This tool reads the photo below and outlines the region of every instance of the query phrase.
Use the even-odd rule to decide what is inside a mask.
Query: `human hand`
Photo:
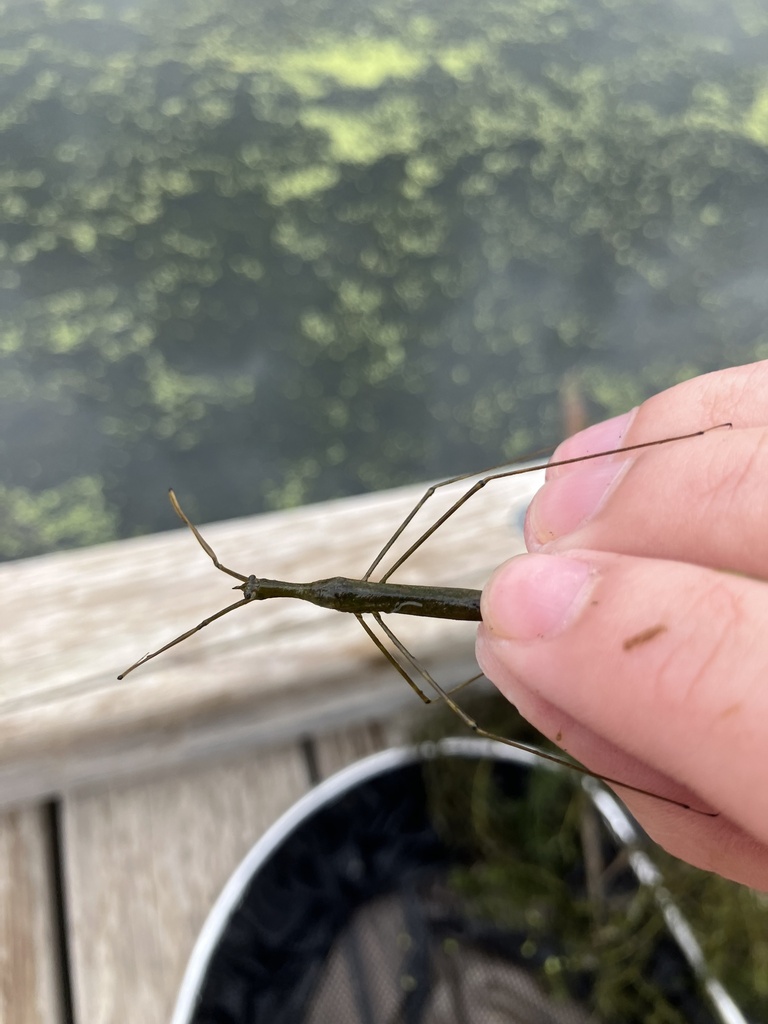
[[[484,590],[477,656],[482,668],[527,720],[594,771],[718,815],[711,817],[626,790],[617,790],[653,838],[678,858],[746,884],[768,889],[768,361],[698,377],[655,396],[633,412],[584,431],[561,445],[552,461],[696,430],[731,420],[735,426],[688,440],[548,470],[547,482],[532,501],[525,526],[529,554],[512,559],[496,571]]]

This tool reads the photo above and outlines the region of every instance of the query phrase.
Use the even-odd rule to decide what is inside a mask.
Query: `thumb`
[[[757,581],[683,563],[580,550],[563,555],[533,554],[519,556],[498,569],[484,590],[477,658],[487,675],[536,727],[593,770],[672,799],[719,812],[713,818],[626,791],[620,792],[656,839],[672,852],[700,866],[757,886],[768,887],[768,765],[763,757],[765,725],[768,720],[767,656],[759,641],[768,620],[768,586]]]

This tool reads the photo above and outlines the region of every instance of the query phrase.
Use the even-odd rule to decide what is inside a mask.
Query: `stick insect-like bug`
[[[360,579],[336,577],[304,584],[247,576],[222,564],[215,552],[183,511],[173,490],[169,491],[171,505],[218,570],[240,581],[233,589],[242,591],[243,596],[156,650],[143,656],[118,676],[121,681],[131,672],[238,608],[255,601],[286,597],[302,600],[333,610],[353,614],[373,643],[425,704],[440,699],[477,735],[532,753],[546,760],[619,787],[709,816],[715,816],[685,803],[591,770],[567,758],[485,730],[457,704],[451,695],[481,677],[481,673],[449,690],[440,685],[383,620],[385,613],[477,622],[481,621],[480,590],[389,583],[391,575],[476,493],[490,483],[547,468],[544,464],[491,470],[482,475],[473,473],[456,476],[431,486],[403,520]],[[371,576],[426,503],[439,488],[470,479],[476,481],[399,556],[376,582]],[[732,426],[727,423],[697,431],[548,463],[549,469],[699,437],[710,431]],[[369,615],[409,668],[400,662],[365,618]],[[416,674],[433,694],[430,698],[411,675]]]

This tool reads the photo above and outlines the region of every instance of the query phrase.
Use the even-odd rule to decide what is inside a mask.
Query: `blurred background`
[[[173,483],[193,520],[205,522],[476,469],[517,457],[690,375],[768,355],[768,6],[757,0],[220,0],[0,0],[0,557],[9,559],[175,527],[165,491]]]

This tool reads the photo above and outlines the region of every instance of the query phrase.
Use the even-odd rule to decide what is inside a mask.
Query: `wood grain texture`
[[[89,795],[84,793],[64,801],[65,876],[70,910],[70,940],[76,1024],[167,1024],[192,947],[212,905],[231,873],[263,832],[309,788],[306,763],[297,744],[284,748],[194,768],[156,781],[124,787],[113,786]]]
[[[354,618],[293,601],[278,600],[238,610],[118,683],[114,676],[147,650],[157,647],[232,600],[231,578],[217,572],[186,529],[0,566],[4,627],[0,640],[0,807],[103,779],[155,773],[159,768],[291,738],[388,714],[415,698],[374,649]],[[414,487],[201,527],[223,562],[245,573],[305,581],[335,575],[360,576],[393,529],[424,489]],[[521,548],[519,517],[539,481],[538,474],[488,487],[397,573],[402,582],[480,587],[495,566]],[[403,638],[448,684],[472,674],[474,625],[391,616]],[[459,492],[454,488],[433,502],[435,513]],[[431,521],[432,509],[419,520],[422,527]]]
[[[319,736],[314,742],[317,767],[321,778],[325,779],[349,765],[366,757],[395,745],[386,722],[369,722],[358,726],[335,731],[327,735]]]
[[[62,795],[63,867],[76,1024],[163,1024],[169,1017],[190,950],[220,888],[254,842],[310,785],[300,739],[312,737],[321,778],[391,743],[387,727],[360,723],[386,719],[405,704],[420,709],[416,697],[374,649],[354,619],[288,600],[244,608],[118,684],[115,676],[145,650],[159,645],[232,600],[231,580],[216,571],[186,530],[0,566],[4,627],[0,640],[0,804],[9,807],[53,793]],[[334,575],[360,576],[399,520],[423,492],[419,487],[203,527],[203,533],[225,563],[240,571],[303,581]],[[0,816],[0,1020],[58,1024],[61,1016],[47,823],[42,809],[29,807]],[[398,573],[400,581],[480,587],[494,566],[520,548],[519,516],[535,486],[533,478],[524,478],[477,501]],[[473,625],[397,617],[397,632],[447,685],[474,673]]]
[[[48,823],[44,809],[26,808],[0,814],[0,1020],[20,1024],[59,1024],[62,1019],[57,940],[54,924]]]

